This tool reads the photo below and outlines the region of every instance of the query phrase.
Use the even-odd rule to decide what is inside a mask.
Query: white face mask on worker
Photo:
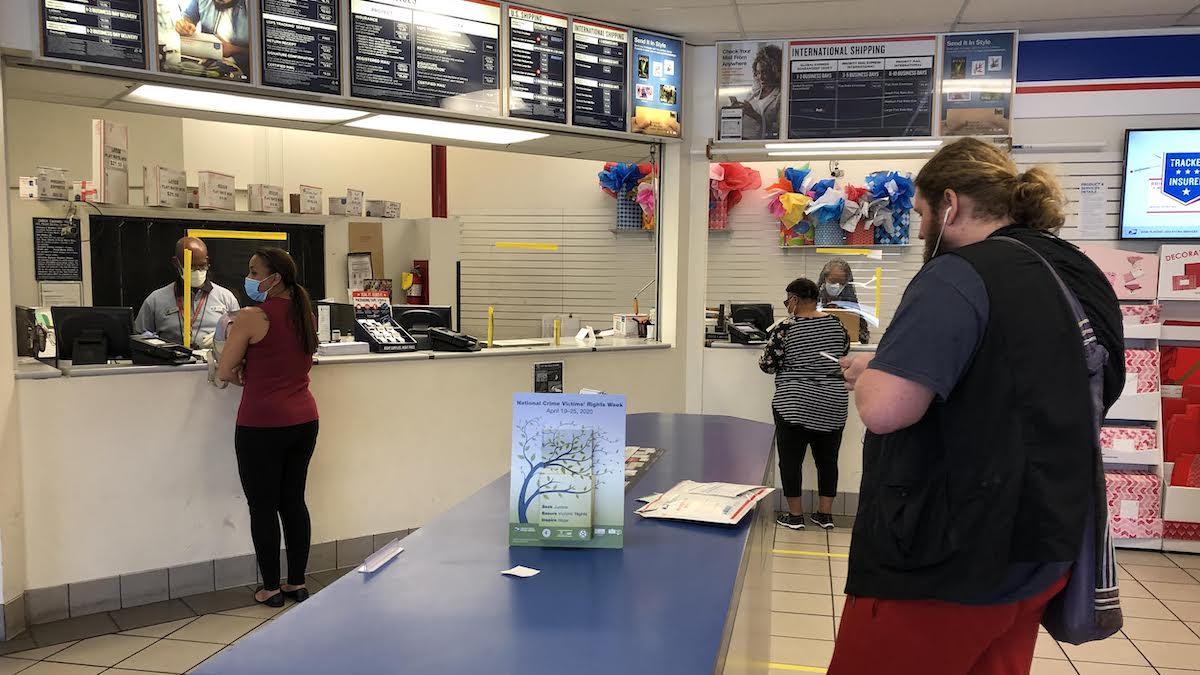
[[[207,279],[207,270],[192,270],[190,273],[190,285],[194,288],[198,288],[204,285]]]

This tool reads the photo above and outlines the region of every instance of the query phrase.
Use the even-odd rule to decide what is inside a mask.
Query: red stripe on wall
[[[1158,90],[1169,90],[1200,89],[1200,81],[1166,81],[1162,82],[1143,82],[1105,83],[1070,85],[1026,85],[1018,86],[1016,90],[1018,94],[1078,93],[1083,92]]]

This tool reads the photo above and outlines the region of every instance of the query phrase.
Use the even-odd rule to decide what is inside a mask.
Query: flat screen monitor
[[[129,338],[133,333],[133,310],[128,307],[52,307],[51,310],[55,333],[59,359],[75,361],[74,350],[78,341],[88,342],[92,344],[101,339],[106,343],[105,354],[107,360],[124,359],[132,358]]]
[[[764,332],[768,331],[774,323],[774,306],[768,303],[738,304],[731,305],[730,323],[750,323]]]
[[[1121,239],[1200,239],[1200,129],[1131,129],[1126,132],[1125,165],[1119,226]]]
[[[392,305],[394,319],[411,334],[427,334],[430,328],[441,328],[452,329],[452,310],[451,306],[409,305]]]

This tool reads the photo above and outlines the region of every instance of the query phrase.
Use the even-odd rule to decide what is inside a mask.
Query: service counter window
[[[450,154],[451,167],[474,175],[470,163],[483,160],[506,171],[494,178],[508,193],[490,208],[456,208],[462,201],[458,192],[474,189],[468,184],[452,181],[451,214],[461,220],[460,279],[463,330],[479,337],[487,336],[490,314],[494,339],[503,344],[532,344],[554,340],[556,320],[561,337],[570,340],[588,325],[598,332],[615,330],[620,337],[657,337],[659,226],[656,216],[657,172],[651,157],[623,157],[615,162],[508,155],[464,151]]]
[[[861,344],[876,344],[890,322],[906,286],[922,265],[922,242],[918,239],[919,219],[911,206],[911,183],[905,182],[919,171],[923,160],[892,159],[808,162],[799,157],[793,161],[714,164],[710,177],[710,193],[706,333],[711,340],[728,339],[724,324],[732,319],[768,325],[787,316],[783,304],[786,284],[801,276],[821,285],[821,302],[827,307],[837,307],[860,314],[843,320]]]

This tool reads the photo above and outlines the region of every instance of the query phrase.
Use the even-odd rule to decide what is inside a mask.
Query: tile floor
[[[30,650],[0,655],[0,675],[141,675],[186,673],[223,649],[294,606],[290,603],[280,610],[247,604],[241,591],[135,614],[102,615],[85,627],[70,629],[88,637],[49,642],[71,632],[66,630],[36,632]],[[1200,556],[1121,551],[1119,556],[1125,624],[1123,632],[1109,640],[1080,647],[1058,644],[1042,633],[1035,655],[1032,675],[1200,675]],[[842,605],[850,534],[848,530],[795,532],[778,527],[773,564],[772,675],[800,672],[823,673],[831,656]],[[147,618],[172,616],[170,612],[189,613],[181,618],[120,630]],[[333,582],[343,571],[315,574],[313,588]],[[113,630],[103,634],[87,634],[111,623]],[[192,606],[214,610],[210,613],[191,610]]]
[[[0,675],[125,675],[184,674],[262,625],[294,607],[290,600],[283,608],[275,609],[253,604],[253,587],[240,587],[200,596],[59,622],[36,627],[29,633],[1,646],[26,645],[34,648],[0,655]],[[308,586],[315,593],[353,568],[310,574]]]
[[[1043,632],[1039,637],[1032,675],[1200,675],[1200,556],[1128,551],[1118,551],[1125,626],[1122,632],[1107,641],[1080,646],[1060,645]],[[823,673],[830,659],[843,604],[850,534],[848,530],[795,532],[779,526],[773,559],[773,600],[771,649],[772,675],[782,675],[800,672]]]

